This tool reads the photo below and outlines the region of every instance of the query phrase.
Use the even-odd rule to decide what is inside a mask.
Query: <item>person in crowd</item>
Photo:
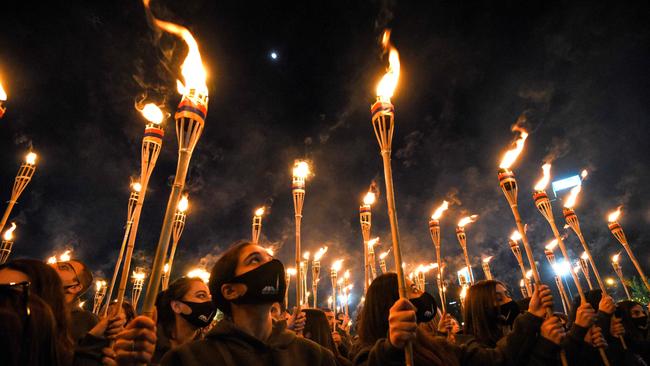
[[[136,317],[135,310],[132,304],[128,301],[124,300],[122,304],[122,311],[124,312],[125,320],[125,324],[127,324]],[[115,300],[109,305],[108,314],[115,314],[116,312],[117,300]]]
[[[0,365],[7,366],[65,366],[57,339],[58,333],[56,320],[50,306],[38,296],[30,291],[30,282],[22,281],[0,285]]]
[[[301,334],[305,324],[306,318],[305,313],[301,311],[297,312],[295,308],[293,312],[289,314],[283,304],[283,302],[276,302],[272,304],[271,311],[271,315],[274,321],[284,321],[287,323],[286,328],[297,333],[297,334]]]
[[[425,322],[431,320],[435,311],[435,302],[432,296],[419,290],[411,281],[407,280],[408,299],[399,299],[397,275],[393,273],[386,273],[376,278],[368,288],[359,326],[359,338],[363,347],[354,360],[354,365],[395,365],[404,363],[404,348],[409,341],[413,344],[415,366],[434,365],[505,365],[517,359],[517,364],[550,363],[559,352],[559,345],[565,334],[557,318],[553,317],[544,320],[545,308],[552,306],[552,296],[547,286],[542,286],[534,292],[528,312],[516,317],[512,332],[497,343],[496,348],[486,348],[475,343],[457,345],[447,342],[443,337],[432,337],[418,328],[418,322]],[[490,307],[498,308],[496,300]],[[450,321],[450,317],[444,317],[442,321]]]
[[[153,363],[158,363],[164,354],[169,350],[194,340],[202,339],[202,329],[210,325],[216,314],[216,308],[212,302],[209,287],[199,278],[182,277],[170,283],[167,289],[159,293],[156,301],[157,319],[157,340],[156,348],[153,358]]]
[[[286,289],[285,270],[281,262],[270,255],[265,248],[249,242],[242,242],[234,245],[224,252],[212,269],[209,285],[213,303],[224,313],[224,318],[206,335],[205,339],[188,343],[169,351],[161,361],[161,365],[181,365],[188,366],[209,364],[222,365],[265,365],[286,366],[290,365],[331,366],[335,365],[334,356],[330,351],[309,340],[299,337],[293,332],[286,329],[286,323],[272,321],[271,308],[273,303],[283,301]]]
[[[351,362],[339,353],[336,345],[333,339],[333,333],[324,312],[318,309],[305,309],[304,312],[306,316],[306,321],[303,332],[304,337],[311,340],[328,349],[335,355],[337,366],[352,366]]]
[[[146,316],[136,316],[115,338],[115,343],[113,347],[108,347],[103,350],[104,356],[101,363],[105,366],[133,366],[150,364],[154,353],[157,341],[156,328],[155,322],[150,318]]]
[[[350,334],[346,331],[340,327],[340,323],[338,322],[333,310],[326,308],[323,311],[330,327],[330,331],[332,332],[332,337],[337,349],[339,354],[346,358],[350,358],[350,352],[352,349],[352,340]]]
[[[647,311],[640,303],[630,300],[622,300],[617,305],[616,315],[620,318],[625,329],[625,340],[630,350],[636,353],[643,358],[646,364],[650,363],[650,340],[648,332],[648,316]]]

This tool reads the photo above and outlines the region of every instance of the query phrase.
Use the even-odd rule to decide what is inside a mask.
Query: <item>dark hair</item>
[[[209,287],[213,302],[216,307],[227,316],[231,316],[232,312],[230,302],[225,299],[221,291],[221,286],[235,277],[235,273],[239,260],[239,255],[245,247],[256,244],[246,241],[241,241],[234,244],[222,254],[213,267],[211,273],[209,283]]]
[[[595,289],[589,291],[585,293],[585,297],[587,301],[592,307],[594,310],[598,311],[600,301],[602,297],[602,291],[599,289]],[[576,296],[573,300],[572,305],[569,316],[569,324],[573,324],[575,322],[577,310],[581,304],[581,300],[580,296]]]
[[[9,269],[24,273],[30,279],[30,292],[38,296],[49,305],[56,321],[56,338],[63,355],[72,356],[74,344],[70,335],[69,328],[69,313],[65,304],[62,281],[56,271],[51,267],[40,260],[30,259],[17,259],[0,265],[0,270],[5,269]]]
[[[157,323],[162,329],[164,334],[170,339],[175,325],[175,314],[171,307],[171,301],[180,301],[190,290],[192,282],[203,282],[199,277],[181,277],[170,283],[167,289],[159,293],[156,299],[157,319]]]
[[[469,287],[464,303],[463,319],[465,323],[463,328],[465,334],[474,336],[479,342],[491,347],[495,347],[498,340],[504,336],[503,331],[499,325],[498,320],[499,313],[496,304],[496,287],[500,282],[493,280],[482,280]]]
[[[302,309],[306,316],[305,325],[303,331],[305,337],[317,343],[327,349],[333,352],[335,356],[339,354],[333,340],[329,324],[324,312],[318,309]]]
[[[393,273],[386,273],[376,277],[368,288],[358,327],[359,339],[362,347],[371,347],[379,340],[388,336],[389,327],[388,320],[390,309],[399,298],[397,275]],[[432,337],[418,327],[416,331],[416,339],[414,343],[414,358],[416,366],[433,365],[447,365],[454,366],[459,364],[458,360],[452,350],[453,346],[445,340]]]
[[[125,325],[129,323],[132,319],[134,319],[136,314],[132,304],[129,302],[125,300],[123,300],[122,305],[122,309],[124,313],[126,318]],[[115,308],[117,304],[117,300],[112,300],[114,301],[109,304],[109,309],[108,313],[112,315],[115,311]],[[101,313],[102,311],[102,314],[105,309],[105,304],[102,308]]]
[[[640,341],[645,339],[644,335],[635,325],[632,320],[631,311],[635,306],[641,306],[643,309],[643,305],[635,301],[629,300],[624,300],[617,303],[617,308],[616,315],[619,316],[625,329],[625,337],[628,341]]]
[[[8,366],[29,366],[52,365],[56,366],[66,364],[61,358],[61,354],[57,342],[56,320],[50,308],[37,294],[29,293],[29,299],[25,305],[21,294],[16,291],[16,296],[0,296],[0,364]],[[29,306],[29,315],[26,314],[26,305]]]
[[[93,274],[89,269],[84,263],[80,261],[75,259],[68,262],[73,262],[77,263],[81,265],[82,269],[79,273],[76,273],[81,285],[82,285],[82,289],[77,295],[77,299],[82,295],[90,288],[93,283]]]

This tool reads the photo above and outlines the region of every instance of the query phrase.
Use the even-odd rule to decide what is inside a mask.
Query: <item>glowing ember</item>
[[[448,209],[449,205],[448,201],[445,200],[434,212],[431,217],[431,219],[436,220],[440,219],[440,218],[445,210],[446,211]]]
[[[619,206],[616,211],[612,212],[608,215],[608,221],[611,222],[616,222],[618,219],[621,213],[621,210],[622,206]]]
[[[164,115],[161,109],[156,105],[152,103],[147,103],[140,111],[145,118],[150,122],[157,125],[161,124],[164,118]]]
[[[472,216],[465,217],[461,219],[458,223],[458,227],[462,227],[461,228],[470,223],[475,222],[478,217],[478,215],[470,215]]]
[[[177,211],[181,212],[185,212],[188,208],[189,206],[188,196],[187,195],[183,195],[181,199],[179,201],[177,207]]]
[[[564,207],[569,208],[573,208],[575,205],[577,198],[577,197],[581,190],[581,185],[580,185],[573,187],[570,191],[569,195],[568,195],[566,201],[565,199]]]
[[[142,185],[138,182],[131,184],[131,188],[132,188],[134,192],[140,192],[142,188]]]
[[[588,175],[588,171],[585,169],[586,170],[582,170],[581,174],[581,178],[584,180]]]
[[[363,200],[363,204],[366,205],[370,205],[374,204],[376,197],[375,193],[373,192],[369,192],[364,196]]]
[[[287,274],[287,275],[291,276],[295,276],[297,273],[296,269],[294,268],[287,268],[286,272]]]
[[[192,278],[200,278],[204,283],[208,283],[210,278],[210,273],[205,270],[206,269],[200,268],[193,268],[195,269],[191,269],[187,274],[187,277]]]
[[[584,260],[588,260],[589,258],[586,252],[586,251],[582,253],[580,257],[580,258]]]
[[[611,261],[614,263],[618,263],[620,254],[615,254],[617,255],[612,256]]]
[[[395,47],[390,42],[390,30],[385,30],[382,39],[382,47],[389,52],[389,65],[386,73],[378,84],[376,90],[377,96],[387,101],[392,97],[399,79],[400,69],[400,65],[399,54]]]
[[[304,260],[309,261],[310,257],[310,253],[311,252],[307,251],[303,253],[303,259],[306,259]]]
[[[37,154],[33,152],[31,152],[27,154],[25,158],[25,163],[29,165],[35,165],[36,160],[37,158]]]
[[[59,261],[61,262],[65,262],[70,261],[71,257],[71,252],[70,250],[66,250],[64,253],[59,256]]]
[[[294,165],[293,172],[293,176],[299,178],[306,178],[310,173],[310,169],[309,164],[305,161],[297,161]]]
[[[522,151],[524,147],[526,138],[527,139],[528,135],[527,131],[522,128],[515,126],[512,130],[520,133],[519,138],[515,142],[515,147],[507,151],[504,156],[501,162],[499,167],[504,169],[508,169],[516,160],[519,155]]]
[[[12,222],[11,224],[11,228],[7,229],[3,235],[3,240],[8,241],[12,241],[13,239],[13,233],[16,228],[16,224]]]
[[[522,237],[519,231],[515,230],[512,234],[511,233],[510,240],[517,242],[517,241],[522,239]]]
[[[142,0],[146,10],[150,15],[153,21],[156,26],[165,31],[180,37],[184,40],[188,47],[188,53],[181,67],[181,73],[184,79],[184,83],[177,79],[177,88],[179,93],[183,95],[187,95],[191,89],[195,89],[198,94],[208,95],[208,91],[206,83],[207,75],[206,71],[203,65],[198,45],[196,41],[188,29],[176,24],[160,20],[154,17],[149,7],[150,0]]]
[[[380,260],[384,260],[389,253],[389,251],[388,251],[381,253],[379,256]]]
[[[325,253],[327,252],[328,248],[327,246],[323,246],[325,247],[321,247],[315,254],[314,257],[314,261],[320,261],[320,260]]]
[[[490,261],[493,257],[494,256],[490,256],[485,258],[482,260],[484,263],[489,263]]]
[[[551,251],[553,251],[557,245],[558,243],[557,239],[554,239],[545,246],[545,249]]]
[[[343,261],[341,258],[340,260],[336,260],[332,265],[331,269],[334,271],[340,271],[342,266]]]
[[[96,287],[96,291],[100,291],[102,288],[106,286],[106,281],[102,280],[97,280],[95,283]]]
[[[0,101],[6,101],[7,99],[7,95],[2,85],[2,83],[0,83]]]
[[[550,174],[551,164],[547,163],[542,166],[543,173],[543,177],[538,181],[534,187],[535,191],[544,191],[547,186],[550,180]]]
[[[259,217],[263,215],[264,215],[265,211],[265,207],[261,207],[257,209],[254,214]]]

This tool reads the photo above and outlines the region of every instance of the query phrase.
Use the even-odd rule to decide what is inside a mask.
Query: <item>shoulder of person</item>
[[[193,341],[171,349],[163,355],[160,361],[160,365],[164,366],[181,365],[186,366],[205,365],[208,359],[211,365],[223,365],[223,359],[217,347],[211,341],[205,340],[199,340]]]
[[[333,353],[328,349],[309,339],[301,337],[296,337],[293,343],[293,347],[297,348],[294,350],[300,352],[305,352],[310,358],[314,357],[318,359],[330,360],[335,363],[335,358]]]

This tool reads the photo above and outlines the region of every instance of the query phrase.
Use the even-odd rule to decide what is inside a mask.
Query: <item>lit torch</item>
[[[303,292],[301,301],[301,305],[305,304],[309,304],[308,298],[307,275],[309,268],[310,252],[308,251],[303,254],[304,261],[300,261],[300,269],[299,276],[302,281],[302,292]]]
[[[310,173],[310,169],[309,164],[305,161],[296,160],[294,163],[292,179],[292,191],[294,207],[295,221],[295,254],[296,268],[300,268],[301,264],[301,223],[303,207],[305,195],[306,178]],[[304,289],[302,287],[302,278],[299,271],[298,273],[296,283],[296,306],[300,309]]]
[[[482,266],[485,276],[487,280],[492,280],[493,278],[490,270],[489,261],[494,257],[490,256],[485,258],[482,261]]]
[[[123,267],[118,288],[116,309],[121,309],[126,291],[128,279],[130,271],[130,266],[141,215],[143,205],[146,195],[148,184],[161,150],[164,135],[164,131],[161,126],[165,117],[164,113],[153,103],[148,103],[140,111],[146,120],[148,121],[145,127],[141,150],[141,169],[140,178],[138,182],[139,186],[139,190],[131,218],[132,223],[129,230]]]
[[[626,294],[628,300],[631,300],[631,297],[625,281],[623,276],[622,269],[619,263],[619,254],[615,254],[617,255],[612,256],[611,260],[612,266],[618,277],[623,287]]]
[[[349,284],[351,274],[349,270],[344,271],[344,276],[342,286],[343,286],[342,290],[344,297],[344,303],[345,301],[344,307],[345,315],[348,316],[349,314],[349,292],[351,288],[350,282]]]
[[[342,259],[340,260],[336,260],[332,265],[330,271],[330,275],[332,287],[332,291],[333,305],[332,310],[333,308],[336,314],[337,298],[337,286],[338,272],[341,270],[343,261]]]
[[[36,164],[37,154],[30,152],[25,156],[25,161],[20,167],[15,178],[14,184],[12,189],[11,196],[2,218],[0,221],[0,232],[4,229],[5,225],[12,210],[18,199],[23,192],[33,176],[36,168],[35,162]]]
[[[132,300],[133,309],[137,309],[137,307],[140,295],[141,294],[146,275],[143,268],[137,266],[132,275],[133,283],[131,300]]]
[[[466,239],[465,226],[470,223],[475,222],[479,215],[472,215],[467,217],[462,218],[458,223],[456,230],[456,235],[459,243],[463,251],[464,256],[466,264],[468,271],[469,280],[472,285],[474,284],[474,279],[472,270],[467,251]]]
[[[370,276],[369,280],[370,282],[375,279],[377,275],[376,272],[376,262],[375,247],[379,241],[379,237],[375,237],[377,238],[372,239],[367,242],[368,254],[368,261],[370,272],[369,271]]]
[[[13,233],[16,228],[16,224],[12,222],[10,227],[3,235],[2,242],[0,248],[0,264],[4,264],[7,260],[11,253],[14,241]]]
[[[182,38],[188,46],[188,53],[181,67],[183,82],[177,81],[178,90],[182,97],[175,114],[175,118],[179,152],[178,162],[173,184],[166,209],[162,227],[151,271],[151,278],[148,284],[143,306],[143,314],[152,317],[166,255],[172,232],[174,215],[184,187],[191,157],[195,147],[202,133],[207,113],[208,93],[206,82],[207,75],[202,62],[198,44],[188,29],[178,25],[157,19],[153,15],[149,7],[149,0],[143,0],[148,17],[153,24],[162,30]]]
[[[526,286],[527,285],[523,278],[522,277],[519,284],[521,293],[523,298],[525,298],[529,297]]]
[[[187,211],[189,207],[189,202],[187,194],[180,199],[177,205],[176,211],[174,215],[172,226],[172,246],[170,251],[169,258],[165,263],[168,267],[168,271],[171,273],[173,262],[175,256],[175,252],[186,223]],[[163,287],[167,288],[168,283],[170,276],[166,277],[167,284],[163,282]]]
[[[379,255],[379,262],[380,268],[383,274],[387,273],[386,258],[389,253],[390,249],[389,251],[384,252]]]
[[[449,207],[449,203],[445,200],[433,213],[429,221],[429,225],[430,233],[435,250],[436,259],[439,266],[438,268],[436,281],[442,305],[442,309],[446,314],[446,306],[444,297],[442,271],[443,264],[441,256],[441,247],[440,224],[440,219],[442,215]]]
[[[632,261],[640,276],[647,289],[650,290],[650,286],[644,273],[642,270],[640,265],[633,253],[629,245],[626,237],[621,226],[617,221],[620,215],[622,206],[619,206],[616,211],[613,212],[608,215],[609,228],[614,236],[620,243],[624,248]]]
[[[557,245],[557,240],[553,239],[549,244],[545,246],[545,254],[549,263],[553,269],[555,274],[555,280],[557,288],[561,298],[563,307],[565,314],[568,314],[568,305],[571,303],[565,289],[560,276],[556,270],[556,264],[554,252],[554,249]]]
[[[107,288],[106,284],[107,285],[106,281],[102,280],[98,280],[95,282],[96,288],[95,286],[95,291],[93,305],[93,310],[92,312],[97,315],[98,314],[102,304],[104,298],[105,298]]]
[[[516,258],[520,268],[522,274],[522,278],[524,278],[527,271],[524,264],[522,254],[518,242],[522,237],[519,231],[515,230],[510,237],[509,243],[511,250]],[[527,282],[524,282],[526,286],[527,293],[532,295],[532,289]]]
[[[312,282],[313,302],[313,308],[318,308],[318,286],[320,279],[320,262],[322,257],[327,251],[328,247],[324,246],[319,249],[315,254],[312,263]]]
[[[252,242],[254,243],[258,243],[261,232],[262,224],[262,218],[265,212],[265,207],[259,207],[254,213],[252,227]]]
[[[591,282],[589,270],[589,258],[586,252],[583,252],[579,259],[578,263],[583,274],[588,284],[589,289],[593,291],[593,286]],[[602,292],[606,293],[605,291]]]
[[[7,95],[6,92],[3,87],[2,83],[0,81],[0,119],[3,117],[6,111],[6,106],[5,108],[4,103],[7,99]]]
[[[295,277],[297,272],[295,268],[287,268],[286,273],[285,280],[286,284],[285,301],[285,308],[288,309],[289,302],[288,301],[288,296],[291,279],[291,275]]]
[[[360,221],[364,246],[364,294],[367,290],[367,288],[371,280],[370,266],[368,257],[369,251],[368,253],[372,219],[371,205],[376,201],[376,196],[372,189],[363,197],[363,202],[359,209]],[[373,274],[372,278],[374,278]]]
[[[169,263],[165,263],[164,268],[163,266],[162,283],[161,290],[164,291],[168,288],[169,278],[170,275],[169,270]]]

